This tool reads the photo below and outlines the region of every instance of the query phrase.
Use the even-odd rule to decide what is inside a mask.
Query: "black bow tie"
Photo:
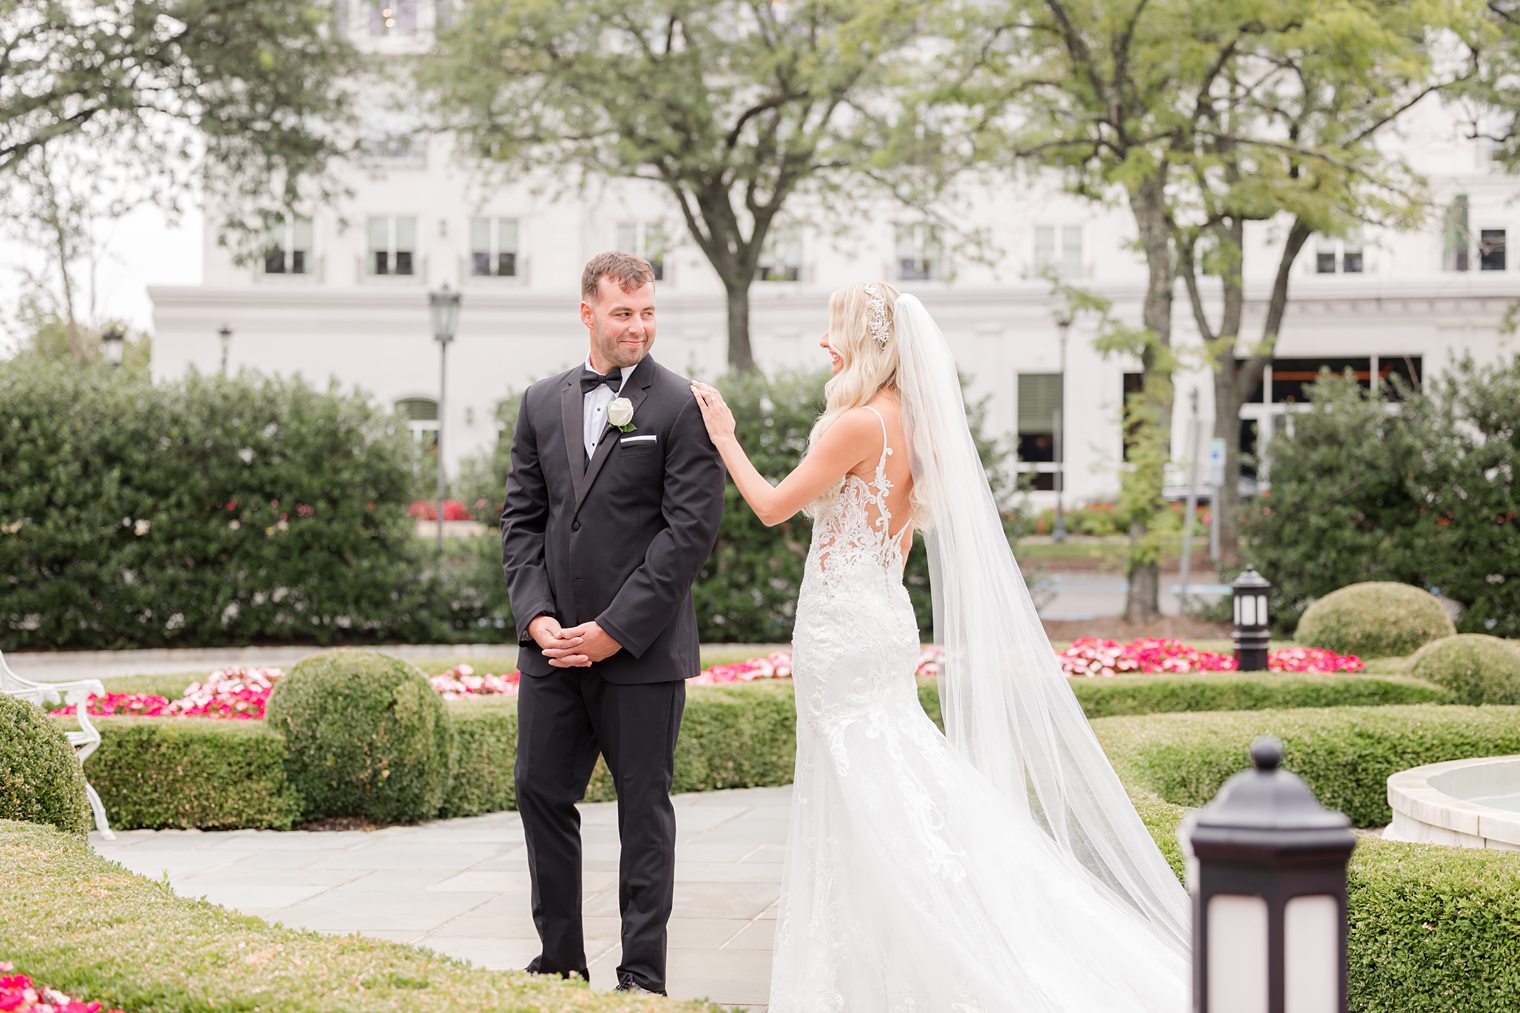
[[[583,395],[592,392],[599,386],[605,384],[611,388],[615,394],[620,389],[622,381],[622,373],[620,368],[615,368],[605,375],[600,374],[588,368],[584,368],[580,379]]]

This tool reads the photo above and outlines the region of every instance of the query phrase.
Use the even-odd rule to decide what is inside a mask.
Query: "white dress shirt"
[[[597,445],[607,426],[607,411],[610,404],[626,386],[633,371],[637,369],[636,365],[623,369],[621,382],[618,392],[614,393],[606,384],[598,385],[593,391],[583,394],[583,440],[588,458],[594,454]],[[584,369],[594,371],[588,355]]]

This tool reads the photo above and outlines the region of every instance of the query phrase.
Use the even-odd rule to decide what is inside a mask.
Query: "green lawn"
[[[1060,544],[1045,537],[1037,539],[1020,539],[1014,553],[1020,562],[1054,563],[1096,560],[1104,564],[1104,569],[1122,570],[1129,547],[1129,538],[1123,535],[1105,536],[1071,536]],[[1170,566],[1180,559],[1183,538],[1179,534],[1163,538],[1164,563]],[[1195,536],[1191,547],[1195,565],[1202,567],[1207,565],[1207,536]]]

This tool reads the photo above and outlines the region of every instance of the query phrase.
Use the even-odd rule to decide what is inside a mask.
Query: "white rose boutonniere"
[[[608,406],[608,421],[611,426],[625,433],[635,432],[636,428],[631,422],[634,409],[631,401],[624,397],[616,397]]]

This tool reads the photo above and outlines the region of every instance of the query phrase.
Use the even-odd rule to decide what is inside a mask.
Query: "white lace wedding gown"
[[[921,646],[915,617],[902,577],[901,533],[888,511],[886,426],[883,420],[884,449],[872,483],[850,475],[816,520],[796,615],[793,667],[798,712],[795,784],[779,911],[770,1002],[771,1012],[940,1013],[1060,1011],[1064,1013],[1182,1013],[1188,1005],[1188,958],[1065,853],[1025,814],[1014,813],[992,784],[954,750],[919,705],[914,678]]]

